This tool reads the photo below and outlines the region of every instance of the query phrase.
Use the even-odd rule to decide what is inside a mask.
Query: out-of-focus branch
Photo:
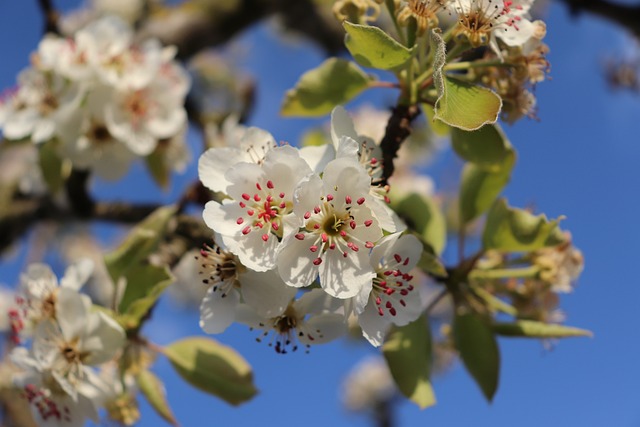
[[[420,111],[416,105],[399,105],[393,108],[391,117],[390,117],[386,127],[385,134],[381,142],[380,146],[383,153],[383,180],[381,185],[386,185],[389,178],[393,175],[394,169],[394,165],[393,161],[402,143],[411,133],[411,122],[419,115]]]
[[[582,12],[587,12],[601,17],[611,21],[627,29],[635,36],[640,38],[640,4],[632,5],[619,4],[610,2],[603,0],[559,0],[566,4],[575,16]]]
[[[59,19],[59,14],[55,8],[53,4],[53,0],[37,0],[42,14],[45,20],[43,32],[48,33],[60,34],[60,31],[58,23]]]
[[[140,34],[141,38],[156,37],[165,43],[177,46],[179,58],[187,58],[206,48],[223,44],[251,25],[265,18],[279,16],[287,27],[301,33],[317,43],[328,53],[332,54],[343,49],[343,41],[344,33],[338,22],[330,15],[320,13],[316,5],[310,0],[189,0],[177,6],[163,8],[154,12],[141,28]]]

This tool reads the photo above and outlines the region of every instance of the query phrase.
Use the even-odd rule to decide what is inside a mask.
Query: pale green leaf
[[[510,252],[521,252],[532,251],[546,247],[557,246],[565,241],[565,237],[558,225],[561,218],[550,220],[544,215],[535,215],[525,210],[509,207],[504,199],[498,199],[488,212],[483,238],[483,245],[485,249],[493,249]]]
[[[128,270],[141,264],[152,252],[156,250],[158,244],[163,237],[169,220],[174,216],[177,210],[176,206],[166,206],[157,209],[140,223],[131,230],[123,242],[113,251],[105,255],[105,262],[109,273],[115,284],[120,278],[126,276]]]
[[[450,126],[469,131],[478,129],[487,124],[496,122],[502,106],[502,100],[497,94],[486,88],[471,84],[445,75],[443,68],[446,60],[445,44],[438,31],[432,30],[430,40],[431,48],[434,52],[433,79],[438,96],[434,108],[434,119],[438,119]]]
[[[153,373],[147,370],[142,370],[136,377],[137,384],[140,390],[151,406],[158,414],[162,418],[173,426],[177,426],[178,424],[174,416],[166,398],[166,392],[162,381]]]
[[[455,315],[453,325],[453,333],[455,346],[467,370],[479,386],[487,400],[492,400],[498,387],[499,378],[500,358],[498,345],[490,325],[483,319],[475,314],[468,313]]]
[[[442,121],[450,126],[469,131],[478,129],[486,124],[495,123],[502,107],[502,100],[497,94],[486,88],[443,75],[443,91],[438,93],[438,98],[435,104],[435,114],[434,118]]]
[[[118,308],[120,313],[124,314],[130,324],[129,327],[135,327],[140,320],[149,310],[155,303],[165,289],[172,283],[174,279],[168,267],[164,266],[161,267],[148,264],[133,267],[127,272],[126,279],[126,286]]]
[[[437,136],[443,137],[449,135],[452,128],[446,124],[439,120],[435,120],[435,112],[433,106],[426,104],[422,104],[422,110],[426,116],[429,127],[433,133]]]
[[[418,267],[424,271],[434,276],[441,277],[447,277],[448,273],[444,265],[440,259],[434,254],[430,250],[430,248],[425,248],[422,253],[420,261],[418,263]]]
[[[507,157],[504,158],[501,168],[494,171],[489,171],[474,163],[468,163],[463,167],[460,189],[459,201],[460,219],[464,225],[481,215],[489,209],[510,180],[512,170],[515,163],[516,156],[514,150],[509,150]]]
[[[324,146],[327,144],[332,144],[331,140],[328,134],[319,129],[315,129],[307,132],[302,136],[301,141],[301,147],[318,146]]]
[[[344,20],[343,25],[347,33],[345,37],[345,45],[354,58],[357,63],[363,66],[384,70],[392,70],[406,65],[408,61],[412,59],[413,51],[399,43],[380,28],[374,26],[354,24]]]
[[[474,164],[478,167],[490,172],[496,172],[503,168],[505,164],[512,155],[513,150],[510,143],[499,125],[496,124],[492,125],[487,125],[475,131],[466,131],[455,128],[451,128],[451,136],[452,146],[456,153],[463,159]]]
[[[373,78],[367,74],[353,62],[337,58],[329,58],[316,68],[308,71],[303,74],[293,89],[286,92],[280,114],[287,116],[313,117],[328,114],[335,106],[346,103],[367,88]]]
[[[397,195],[391,194],[392,207],[397,214],[405,221],[410,229],[416,231],[421,240],[429,245],[434,250],[435,254],[441,254],[446,244],[446,222],[444,216],[439,208],[429,197],[416,193],[412,193],[404,197]]]
[[[192,337],[175,342],[164,348],[164,353],[181,377],[191,385],[205,392],[215,395],[233,405],[238,405],[251,399],[258,392],[253,383],[253,375],[250,365],[235,350],[212,339],[201,337]]]
[[[555,324],[550,324],[536,321],[524,320],[519,320],[512,323],[498,322],[493,324],[493,331],[499,335],[510,337],[538,338],[542,339],[547,338],[586,337],[592,337],[592,333],[587,330]]]
[[[160,188],[165,189],[167,188],[170,182],[171,172],[169,166],[165,160],[166,150],[159,148],[145,158],[147,169],[155,182]]]
[[[430,369],[432,353],[431,333],[426,319],[424,315],[413,322],[405,326],[400,327],[394,326],[388,334],[382,350],[393,378],[402,394],[415,403],[422,409],[432,406],[437,402],[430,381]]]

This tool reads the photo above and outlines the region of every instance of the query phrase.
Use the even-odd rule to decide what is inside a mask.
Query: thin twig
[[[419,115],[420,111],[416,105],[398,105],[392,109],[392,115],[388,121],[384,136],[380,145],[383,155],[383,174],[381,186],[388,185],[388,179],[393,175],[394,169],[394,165],[393,161],[402,143],[411,133],[411,122]]]
[[[53,0],[38,0],[39,7],[43,16],[45,20],[43,34],[50,33],[59,35],[61,34],[58,23],[59,19],[59,14],[55,8],[53,4]]]

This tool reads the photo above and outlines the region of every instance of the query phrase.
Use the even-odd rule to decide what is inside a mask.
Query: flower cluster
[[[134,42],[132,29],[119,18],[109,16],[91,23],[68,39],[48,34],[40,43],[31,60],[31,66],[20,73],[16,90],[5,96],[0,107],[0,125],[7,139],[28,139],[38,144],[52,141],[59,155],[70,160],[76,168],[91,169],[104,178],[117,179],[125,173],[133,159],[158,154],[171,168],[182,168],[188,155],[182,135],[186,126],[186,113],[183,106],[190,80],[183,68],[174,61],[176,50],[170,47],[163,48],[157,40],[147,40],[139,44]]]
[[[93,311],[90,298],[78,292],[93,270],[92,263],[85,260],[68,268],[60,282],[48,266],[41,264],[32,264],[23,275],[15,306],[9,309],[8,314],[15,343],[25,340],[30,341],[30,347],[18,346],[11,351],[11,359],[18,369],[13,379],[29,403],[32,414],[38,426],[83,426],[88,418],[98,421],[97,410],[106,403],[111,386],[93,369],[112,360],[121,350],[125,341],[125,332],[113,319],[98,311]]]
[[[414,289],[411,272],[422,254],[422,245],[414,236],[400,234],[404,226],[388,206],[388,186],[381,187],[377,182],[381,170],[379,149],[371,139],[356,133],[350,117],[341,106],[332,112],[331,144],[299,149],[286,145],[277,145],[271,134],[256,128],[246,128],[235,146],[210,148],[199,160],[200,179],[207,188],[227,195],[222,201],[207,202],[203,215],[205,222],[215,232],[216,248],[203,248],[199,258],[201,275],[209,290],[201,305],[201,326],[208,333],[220,333],[236,320],[264,331],[265,337],[273,333],[276,350],[283,352],[300,344],[327,342],[343,333],[348,317],[356,317],[366,339],[376,346],[380,345],[390,324],[404,325],[416,319],[421,311],[420,296]]]

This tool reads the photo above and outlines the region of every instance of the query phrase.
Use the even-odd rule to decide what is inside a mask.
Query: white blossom
[[[21,283],[17,300],[20,306],[20,314],[23,319],[24,333],[29,335],[35,326],[42,321],[56,317],[60,289],[65,288],[77,291],[87,281],[93,270],[93,262],[88,259],[82,259],[68,267],[59,284],[55,273],[45,264],[31,264],[21,276]]]
[[[222,332],[235,320],[238,304],[242,301],[251,307],[259,316],[272,317],[282,314],[297,291],[285,285],[275,271],[258,272],[250,270],[243,266],[237,257],[217,247],[203,249],[199,258],[201,281],[209,288],[202,302],[200,308],[200,325],[205,332],[213,334]]]
[[[227,171],[236,164],[244,162],[249,163],[262,164],[268,152],[277,146],[275,139],[269,132],[255,127],[245,128],[234,125],[233,118],[224,121],[221,138],[227,146],[217,146],[209,149],[199,158],[198,171],[199,177],[204,186],[214,191],[221,192],[226,191],[227,186],[231,184],[226,178]]]
[[[23,389],[31,407],[33,415],[42,425],[53,426],[81,426],[87,417],[97,420],[96,409],[100,406],[107,387],[90,367],[102,364],[112,359],[121,349],[125,340],[125,334],[121,327],[112,319],[100,312],[91,312],[91,300],[86,296],[80,294],[69,285],[58,290],[55,308],[55,317],[41,321],[35,330],[31,352],[22,347],[15,348],[11,355],[13,361],[24,371],[14,377],[14,382]],[[68,281],[74,280],[71,274]]]
[[[322,288],[330,295],[337,298],[350,298],[359,293],[375,276],[373,268],[369,262],[369,251],[382,236],[382,230],[367,201],[369,197],[370,177],[353,158],[343,157],[330,162],[325,169],[322,178],[314,174],[302,181],[296,191],[294,210],[295,214],[302,222],[302,226],[285,240],[282,250],[278,256],[278,271],[285,282],[290,286],[301,287],[310,285],[319,275]]]
[[[387,366],[385,360],[380,357],[368,357],[357,364],[348,375],[343,384],[343,402],[348,409],[354,411],[362,411],[375,409],[376,405],[391,400],[397,392],[396,386]]]
[[[457,33],[466,37],[473,47],[489,44],[496,53],[501,55],[496,40],[496,36],[509,46],[518,46],[523,44],[532,37],[539,33],[538,26],[530,21],[528,12],[534,0],[455,0],[455,9],[459,16]]]
[[[278,353],[284,353],[297,350],[299,344],[304,345],[309,348],[311,344],[322,344],[333,340],[345,333],[344,319],[339,302],[330,297],[320,289],[313,289],[296,300],[291,302],[280,315],[270,318],[258,315],[249,305],[241,304],[238,308],[236,320],[253,328],[263,331],[262,336],[256,339],[261,342],[272,336],[268,346],[273,346]]]
[[[411,282],[413,278],[409,272],[415,267],[421,256],[423,249],[422,244],[415,236],[396,233],[383,238],[372,251],[370,261],[376,272],[376,276],[369,287],[364,287],[352,302],[365,338],[374,346],[380,346],[391,324],[402,326],[414,321],[420,316],[422,309],[420,294],[415,289]]]
[[[297,229],[302,221],[293,212],[293,200],[295,187],[304,177],[311,173],[309,166],[299,155],[295,147],[283,146],[268,151],[262,164],[240,162],[227,171],[225,177],[229,183],[225,192],[231,197],[221,204],[212,200],[206,204],[203,216],[207,225],[221,235],[222,242],[229,251],[238,256],[244,266],[257,271],[266,271],[274,268],[276,264],[276,256],[282,246],[283,239]]]

